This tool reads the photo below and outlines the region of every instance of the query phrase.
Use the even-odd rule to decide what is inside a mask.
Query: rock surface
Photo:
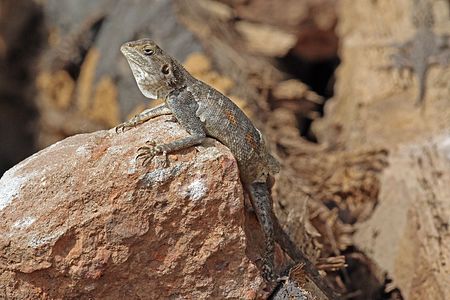
[[[244,197],[235,160],[226,147],[213,140],[207,140],[203,145],[181,151],[169,156],[170,166],[162,167],[162,158],[157,157],[145,168],[135,159],[136,149],[150,139],[160,142],[173,140],[187,134],[177,124],[169,121],[169,117],[162,117],[118,135],[112,130],[73,136],[44,149],[6,172],[0,180],[0,299],[74,299],[208,299],[229,298],[250,299],[266,297],[265,284],[255,263],[262,250],[262,234],[254,228],[257,224],[244,209]]]
[[[426,79],[426,95],[420,108],[415,105],[418,89],[417,74],[389,68],[391,55],[396,53],[393,44],[401,44],[411,39],[417,29],[412,25],[413,5],[414,1],[405,0],[395,1],[384,0],[378,1],[377,5],[371,6],[372,0],[355,1],[345,0],[340,1],[338,34],[341,40],[341,56],[342,62],[338,68],[335,95],[325,106],[325,118],[313,124],[313,128],[320,142],[332,145],[344,143],[348,149],[354,149],[361,145],[373,147],[389,147],[440,134],[449,128],[450,110],[449,102],[450,94],[450,65],[430,64]],[[440,0],[431,2],[435,20],[434,32],[439,36],[448,36],[450,32],[449,6]]]
[[[450,216],[450,191],[448,183],[450,182],[450,135],[446,134],[414,145],[405,145],[391,151],[389,157],[389,164],[381,178],[381,187],[378,206],[371,218],[366,222],[359,225],[355,237],[355,244],[366,253],[393,278],[394,284],[401,288],[403,299],[427,299],[446,300],[450,294],[450,233],[448,227]]]

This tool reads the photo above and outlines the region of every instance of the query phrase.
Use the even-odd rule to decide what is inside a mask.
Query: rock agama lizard
[[[323,280],[315,267],[296,246],[282,228],[272,210],[272,202],[268,180],[269,176],[278,172],[280,167],[278,161],[268,152],[262,135],[245,114],[228,98],[213,88],[191,76],[180,63],[166,53],[150,39],[142,39],[122,44],[121,50],[128,62],[140,90],[145,96],[151,99],[164,99],[165,103],[153,108],[145,110],[130,120],[115,127],[118,132],[134,127],[154,117],[171,114],[176,120],[190,135],[185,138],[164,144],[156,144],[150,141],[144,146],[139,148],[137,158],[143,159],[144,165],[157,155],[165,155],[167,160],[167,154],[179,150],[199,144],[208,136],[216,139],[229,148],[237,161],[243,186],[248,193],[254,210],[264,233],[265,241],[265,249],[262,269],[264,278],[269,281],[273,281],[278,277],[273,273],[274,261],[274,246],[275,240],[294,261],[302,263],[316,285],[330,298],[334,298],[333,292]]]
[[[432,8],[429,0],[414,0],[413,5],[412,18],[412,22],[416,30],[414,36],[409,40],[402,44],[393,46],[399,50],[391,56],[392,68],[401,69],[408,69],[412,71],[416,74],[419,87],[418,94],[416,100],[416,105],[420,105],[423,101],[426,91],[426,79],[429,66],[434,64],[447,65],[450,63],[450,36],[443,35],[438,37],[433,31],[434,21]]]

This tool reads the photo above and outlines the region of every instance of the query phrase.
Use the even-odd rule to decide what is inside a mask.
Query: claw
[[[146,146],[142,146],[138,148],[137,150],[138,152],[145,151],[143,152],[148,151],[150,150],[150,148]],[[143,153],[139,154],[138,156],[142,154]]]
[[[142,158],[143,160],[141,164],[142,166],[146,166],[153,158],[155,156],[149,148],[147,151],[144,151],[140,153],[136,156],[136,160],[138,160]]]
[[[169,163],[167,151],[163,151],[162,156],[163,154],[164,158],[163,167],[166,168],[169,166]]]
[[[124,127],[123,124],[119,124],[119,125],[115,127],[115,130],[116,134],[122,133],[124,131]]]
[[[138,153],[135,158],[137,160],[143,157],[144,156],[148,155],[147,154],[146,152],[140,152],[142,153]],[[138,149],[138,151],[142,151],[142,149]]]
[[[134,120],[132,119],[128,121],[120,124],[115,128],[116,133],[126,132],[126,129],[130,129],[137,126],[139,124]]]
[[[176,123],[179,121],[174,117],[176,116],[171,115],[169,119],[165,120],[165,122],[172,123]]]
[[[135,158],[136,160],[143,159],[142,164],[142,166],[146,166],[155,156],[160,154],[164,157],[163,166],[164,168],[169,166],[168,154],[167,149],[163,146],[165,145],[159,145],[155,143],[157,142],[151,141],[146,141],[144,146],[139,147],[137,150],[137,154]]]
[[[143,167],[147,166],[148,163],[150,163],[154,156],[152,155],[149,156],[143,160],[142,165]]]
[[[141,159],[143,159],[142,164],[142,166],[146,166],[147,164],[151,162],[151,161],[160,151],[158,147],[154,141],[146,141],[144,146],[139,147],[137,151],[138,153],[136,157],[136,160]]]
[[[153,151],[152,150],[156,145],[157,144],[153,141],[146,141],[145,144],[145,146],[142,146],[137,149],[138,152],[142,151],[147,152]]]

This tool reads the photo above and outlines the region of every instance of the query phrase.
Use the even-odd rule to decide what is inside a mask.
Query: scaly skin
[[[313,265],[295,245],[281,227],[272,210],[272,203],[267,182],[269,176],[279,172],[279,162],[268,152],[261,134],[247,117],[231,100],[216,90],[191,76],[176,60],[167,54],[152,41],[148,39],[137,40],[122,45],[121,50],[127,59],[140,90],[147,97],[153,99],[160,98],[164,99],[165,103],[157,107],[145,111],[117,127],[116,131],[122,131],[127,128],[135,126],[159,115],[172,114],[176,120],[190,135],[185,138],[164,144],[157,144],[150,142],[140,148],[137,158],[142,158],[145,165],[156,155],[163,155],[199,144],[207,137],[215,138],[229,148],[238,162],[241,180],[251,199],[252,205],[265,235],[265,251],[263,259],[263,276],[269,281],[275,281],[277,277],[273,272],[274,262],[274,238],[289,255],[295,260],[304,263],[313,274],[312,278],[315,282],[330,298],[334,298],[333,293],[322,280]]]

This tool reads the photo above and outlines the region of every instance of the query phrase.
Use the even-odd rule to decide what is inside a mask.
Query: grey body
[[[167,54],[148,38],[123,44],[121,50],[127,59],[129,63],[139,88],[145,96],[152,99],[163,98],[165,103],[157,107],[145,111],[117,127],[117,131],[132,127],[160,115],[172,114],[180,125],[189,133],[188,137],[165,144],[157,144],[150,142],[139,149],[138,158],[143,158],[143,164],[149,161],[156,155],[162,155],[199,144],[208,136],[218,140],[230,149],[237,161],[239,167],[241,180],[250,197],[255,213],[264,233],[265,239],[265,251],[262,260],[262,269],[264,277],[271,282],[277,278],[273,272],[275,239],[291,258],[305,265],[305,269],[312,275],[312,279],[330,298],[334,298],[333,293],[323,281],[314,266],[295,245],[281,227],[272,210],[272,200],[267,182],[269,174],[276,174],[279,170],[279,163],[267,150],[263,137],[250,120],[231,100],[213,88],[194,78],[173,58]]]
[[[192,93],[195,99],[202,99],[197,101],[198,107],[196,115],[204,125],[207,136],[213,137],[218,140],[229,148],[238,162],[242,180],[246,183],[259,182],[265,182],[269,173],[274,174],[279,171],[278,163],[267,150],[263,137],[245,114],[228,98],[199,80],[195,80],[187,86],[187,90]]]
[[[228,147],[235,157],[239,165],[242,181],[246,183],[266,181],[268,174],[276,174],[279,170],[279,165],[275,158],[268,152],[263,137],[250,120],[230,99],[211,87],[191,76],[177,61],[162,50],[152,40],[145,39],[124,44],[121,49],[127,58],[136,80],[139,88],[144,95],[151,99],[162,98],[166,100],[165,104],[158,108],[162,114],[169,113],[173,114],[177,120],[189,133],[212,137],[218,140]],[[124,124],[126,126],[139,124],[154,116],[146,117],[144,113]],[[155,52],[147,57],[138,52],[147,45]],[[161,72],[164,66],[167,74]],[[188,105],[193,110],[185,110]],[[171,152],[175,149],[166,149]]]
[[[416,100],[416,104],[420,105],[423,101],[426,91],[426,82],[428,69],[431,65],[436,64],[447,65],[450,61],[450,40],[448,36],[437,36],[433,31],[434,21],[432,9],[431,5],[428,0],[414,0],[413,7],[412,22],[416,29],[414,36],[406,42],[395,47],[399,50],[391,56],[393,67],[399,69],[408,69],[412,71],[416,74],[419,88],[418,94]]]

